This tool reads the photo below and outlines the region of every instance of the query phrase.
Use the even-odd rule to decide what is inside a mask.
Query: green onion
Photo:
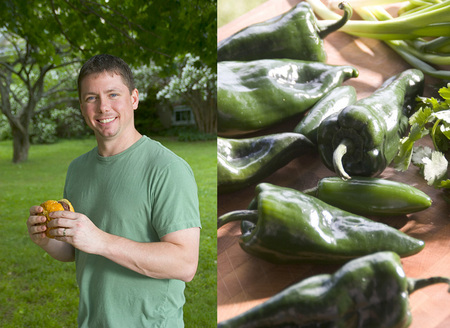
[[[436,69],[431,65],[450,65],[450,0],[411,0],[400,8],[398,12],[399,16],[393,17],[380,5],[389,4],[397,4],[399,0],[352,0],[351,5],[363,20],[350,20],[339,30],[355,36],[382,40],[412,66],[422,70],[426,74],[442,79],[450,79],[450,71]],[[306,0],[311,6],[317,15],[321,17],[320,25],[329,25],[331,21],[336,21],[342,17],[330,9],[319,0]],[[349,6],[349,3],[342,6]]]
[[[446,36],[450,37],[450,0],[430,6],[413,15],[401,16],[387,20],[381,21],[350,20],[339,30],[357,36],[385,40],[413,39],[419,37],[435,37]],[[336,20],[341,17],[329,9],[319,0],[306,0],[312,7],[315,12],[323,19],[326,19],[318,24],[331,24],[325,20]]]

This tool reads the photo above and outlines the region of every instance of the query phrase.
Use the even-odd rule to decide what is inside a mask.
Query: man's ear
[[[131,95],[133,108],[135,111],[138,107],[139,101],[139,93],[137,89],[136,88],[132,91]]]

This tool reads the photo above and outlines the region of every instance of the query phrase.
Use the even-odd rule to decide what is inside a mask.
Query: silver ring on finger
[[[63,233],[63,237],[66,237],[66,228],[64,228]]]

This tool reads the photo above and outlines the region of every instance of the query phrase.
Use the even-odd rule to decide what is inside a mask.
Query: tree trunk
[[[203,99],[199,93],[192,93],[185,98],[193,111],[197,126],[200,131],[205,133],[214,134],[217,132],[217,107],[213,97],[209,97],[206,101]]]
[[[28,131],[15,128],[12,129],[13,141],[13,163],[18,163],[26,161],[28,158],[28,154],[30,146],[30,143]]]
[[[39,74],[34,82],[30,78],[29,74],[24,77],[20,74],[24,70],[23,66],[19,73],[10,69],[0,71],[0,100],[1,98],[0,108],[7,118],[10,124],[13,137],[13,163],[19,163],[27,160],[30,146],[30,141],[28,128],[37,105],[39,101],[43,96],[45,74],[55,67],[52,63],[39,67]],[[19,102],[22,108],[15,114],[13,113],[10,98],[15,96],[11,96],[14,92],[11,87],[12,83],[12,73],[22,78],[21,79],[28,89],[28,101],[23,103],[19,99]],[[16,101],[19,98],[15,97]]]

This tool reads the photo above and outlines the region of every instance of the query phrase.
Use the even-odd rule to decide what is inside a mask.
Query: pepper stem
[[[351,7],[347,2],[343,1],[344,2],[339,3],[338,8],[345,11],[341,19],[337,20],[336,22],[326,26],[319,30],[318,34],[321,39],[323,39],[331,33],[339,29],[347,23],[347,22],[351,17],[353,13],[353,11]]]
[[[424,279],[420,279],[408,278],[408,285],[407,290],[410,295],[412,293],[419,289],[435,284],[440,283],[445,283],[449,285],[449,287],[448,291],[450,294],[450,279],[449,277],[445,277],[435,276],[437,277],[432,277]]]
[[[344,169],[342,161],[343,157],[347,152],[352,142],[348,139],[343,139],[339,145],[336,148],[333,153],[333,164],[335,172],[343,179],[346,180],[352,179],[351,178]]]
[[[256,210],[238,210],[236,211],[232,211],[223,215],[218,218],[217,226],[219,228],[226,224],[230,222],[236,221],[240,221],[245,220],[250,221],[256,224],[258,220],[258,211]]]

